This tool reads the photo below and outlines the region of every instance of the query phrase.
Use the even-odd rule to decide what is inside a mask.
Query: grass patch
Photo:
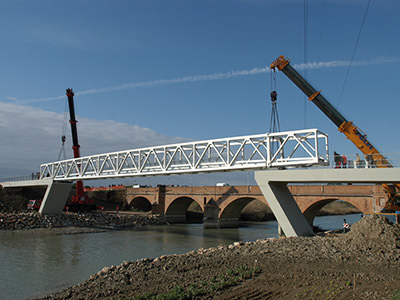
[[[399,290],[395,292],[392,297],[391,300],[400,300],[400,290]]]
[[[218,276],[214,276],[209,280],[191,284],[189,287],[185,288],[178,286],[172,290],[165,293],[156,295],[157,294],[148,293],[131,298],[120,298],[120,300],[182,300],[191,299],[194,297],[212,293],[219,291],[238,284],[244,280],[252,278],[257,275],[261,272],[261,268],[255,267],[251,268],[247,266],[241,266],[241,267],[234,269],[229,270],[224,274]]]
[[[311,286],[305,289],[301,292],[299,293],[295,296],[295,300],[306,300],[319,299],[323,294],[323,299],[329,300],[333,300],[336,299],[338,294],[342,291],[347,288],[348,289],[351,284],[352,283],[347,282],[343,285],[344,284],[339,284],[332,280],[331,282],[330,280],[329,286],[325,289],[326,288],[321,289],[321,288],[318,284],[316,285]]]

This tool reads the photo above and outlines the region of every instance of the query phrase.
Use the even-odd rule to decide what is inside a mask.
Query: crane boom
[[[78,142],[77,125],[76,127],[77,121],[75,116],[74,101],[74,94],[71,88],[66,89],[66,94],[68,98],[68,102],[70,115],[71,133],[72,133],[73,147],[74,158],[79,158],[80,156],[80,146]]]
[[[339,131],[346,135],[346,136],[363,154],[372,156],[376,165],[376,166],[382,168],[393,167],[391,163],[385,158],[367,138],[367,135],[350,121],[347,120],[324,96],[307,82],[290,64],[290,60],[280,55],[269,67],[274,70],[277,69],[285,74],[295,85],[301,89],[308,98],[312,102],[337,126]],[[400,210],[400,205],[396,204],[399,200],[396,190],[400,191],[400,184],[395,184],[391,185],[387,184],[383,184],[383,185],[389,196],[389,201],[385,204],[385,209],[390,210]]]
[[[73,148],[74,158],[79,158],[80,156],[80,146],[78,142],[77,125],[76,126],[77,122],[75,115],[74,102],[74,94],[72,89],[68,88],[66,91],[66,96],[67,94],[68,99],[70,118],[71,129],[73,145],[72,148]],[[77,203],[82,204],[86,201],[86,197],[85,195],[83,182],[81,180],[77,180],[79,181],[76,181],[76,196],[72,198],[73,203]]]

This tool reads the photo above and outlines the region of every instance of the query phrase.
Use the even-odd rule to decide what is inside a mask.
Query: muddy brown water
[[[165,254],[184,253],[201,248],[232,244],[236,241],[253,241],[277,236],[277,221],[254,223],[245,223],[239,228],[207,230],[203,230],[202,224],[184,224],[164,226],[148,226],[133,230],[89,232],[79,233],[72,231],[66,234],[59,230],[43,230],[28,232],[0,232],[0,298],[5,300],[18,299],[26,299],[44,295],[81,282],[104,267],[121,264],[125,260],[135,260],[147,257],[151,258],[160,256]],[[360,220],[361,214],[354,215],[317,217],[313,224],[325,229],[341,229],[344,217],[350,224]]]

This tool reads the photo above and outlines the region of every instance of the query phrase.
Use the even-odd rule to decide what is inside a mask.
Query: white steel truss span
[[[142,176],[147,176],[209,172],[237,171],[241,170],[308,166],[329,164],[328,149],[328,136],[316,129],[292,131],[277,133],[269,133],[246,136],[225,138],[152,147],[101,154],[43,164],[40,168],[40,179],[51,177],[58,181],[67,181]]]

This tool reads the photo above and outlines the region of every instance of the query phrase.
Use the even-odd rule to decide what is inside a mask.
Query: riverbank
[[[50,229],[59,228],[96,228],[113,229],[137,227],[149,225],[167,224],[164,219],[164,218],[158,215],[146,214],[103,212],[79,213],[65,212],[58,215],[42,215],[37,212],[4,212],[0,214],[0,230],[30,230],[44,228]]]
[[[143,296],[135,299],[153,299],[150,295],[162,295],[185,299],[351,299],[390,299],[396,289],[400,289],[400,226],[388,223],[384,218],[376,216],[366,216],[352,226],[352,230],[347,234],[310,237],[270,239],[244,243],[239,241],[231,245],[199,250],[179,255],[170,255],[133,261],[125,261],[117,266],[105,267],[81,284],[48,296],[42,299],[134,299],[134,297]]]

